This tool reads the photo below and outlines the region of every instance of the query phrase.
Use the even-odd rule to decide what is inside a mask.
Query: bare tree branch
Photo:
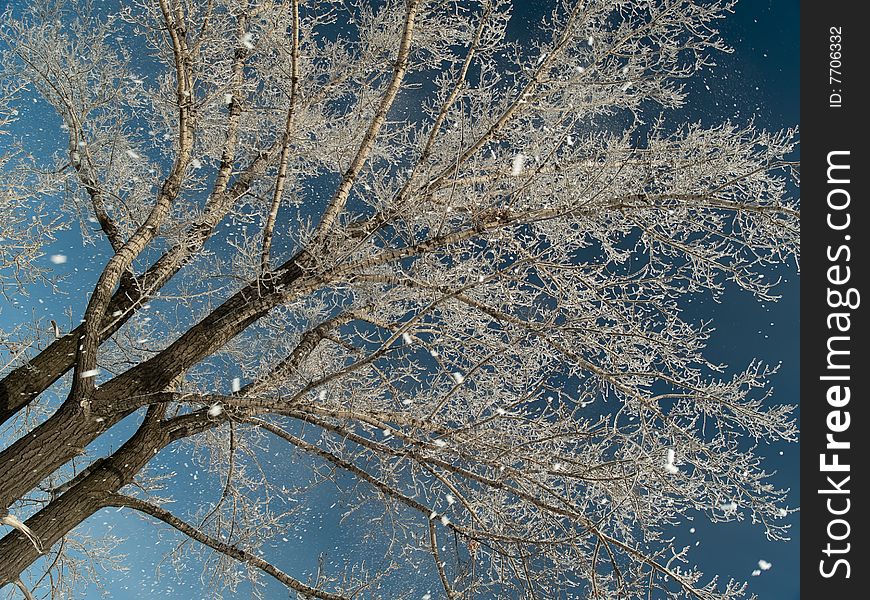
[[[129,508],[150,516],[165,523],[198,542],[241,562],[252,565],[273,577],[291,589],[311,597],[326,600],[347,600],[346,596],[330,593],[310,587],[286,574],[261,558],[243,550],[206,535],[196,528],[186,523],[160,507],[132,497],[115,494],[107,498],[107,505],[111,506]]]

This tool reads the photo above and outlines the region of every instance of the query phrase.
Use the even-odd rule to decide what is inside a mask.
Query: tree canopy
[[[80,315],[2,324],[0,515],[9,528],[0,542],[0,583],[29,596],[68,597],[102,565],[117,567],[108,542],[78,527],[109,506],[133,512],[189,538],[174,552],[212,572],[216,596],[248,579],[276,578],[300,598],[420,598],[401,583],[418,578],[440,586],[435,598],[743,598],[746,585],[703,575],[672,542],[671,528],[698,513],[715,522],[750,518],[775,540],[788,532],[785,492],[773,486],[755,443],[797,439],[791,406],[772,401],[768,378],[776,369],[756,361],[734,373],[706,356],[713,323],[686,317],[685,302],[736,287],[767,301],[777,297],[771,270],[798,261],[800,204],[793,198],[795,131],[763,131],[753,124],[675,125],[671,115],[688,101],[683,84],[727,48],[715,29],[733,3],[713,0],[576,0],[556,3],[536,40],[512,40],[507,27],[514,7],[506,0],[455,1],[143,0],[107,9],[82,1],[42,0],[1,17],[0,289],[6,294],[61,294],[72,284],[34,266],[44,243],[64,227],[81,234],[81,258],[98,267]],[[371,560],[344,565],[323,561],[313,577],[279,569],[273,546],[322,485],[340,489],[350,521],[366,523]],[[173,508],[171,474],[149,466],[176,450],[204,464],[215,493]],[[8,133],[18,105],[33,97],[55,110],[64,143],[47,151]],[[134,423],[121,447],[108,448],[101,440]],[[291,470],[265,461],[277,445]],[[193,545],[209,553],[197,559],[185,553]]]

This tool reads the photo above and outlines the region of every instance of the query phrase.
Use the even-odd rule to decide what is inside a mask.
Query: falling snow
[[[511,161],[510,172],[512,176],[516,177],[522,174],[526,165],[528,157],[522,154],[516,154]],[[664,465],[664,471],[673,474],[679,473],[680,469],[675,463],[675,450],[668,448],[666,454],[666,461]],[[246,49],[251,50],[255,49],[254,34],[246,31],[239,42]],[[402,341],[406,345],[412,345],[415,339],[418,347],[425,346],[424,336],[418,338],[412,338],[411,334],[406,332],[401,334]],[[739,507],[736,501],[728,501],[720,504],[717,507],[728,515],[735,513]],[[752,570],[752,576],[756,577],[772,568],[772,563],[762,559],[757,562],[759,568]],[[54,266],[68,263],[68,257],[64,254],[52,254],[47,258]],[[209,417],[214,418],[223,414],[224,408],[221,404],[216,403],[209,406],[207,412]],[[435,597],[429,590],[421,596],[422,588],[408,591],[408,597],[420,597],[424,600],[431,600]],[[444,370],[456,384],[462,384],[466,376],[459,372],[451,372],[449,368]],[[80,373],[81,378],[96,377],[102,370],[94,368]],[[77,266],[76,273],[80,267],[87,271],[89,267],[84,267],[79,262],[79,256],[76,250],[70,250],[74,260],[73,266]],[[238,392],[241,388],[240,377],[232,378],[231,385],[232,392]],[[142,155],[131,149],[124,152],[130,159],[137,160],[143,159]],[[448,445],[446,441],[439,438],[431,441],[436,448],[444,448]],[[190,164],[194,170],[202,169],[203,165],[200,159],[191,159]],[[455,505],[456,497],[452,494],[447,494],[443,496],[448,506]],[[316,393],[318,401],[325,402],[327,394],[326,389],[322,389]],[[234,98],[233,94],[228,93],[223,95],[223,100],[228,105],[232,104]],[[450,524],[450,519],[445,515],[441,515],[439,520],[444,527]],[[568,135],[565,140],[566,146],[573,146],[575,142],[575,137]],[[776,516],[783,517],[788,516],[788,511],[780,507],[776,512]],[[507,411],[501,407],[494,408],[494,413],[501,416],[506,415]],[[619,78],[624,82],[622,88],[624,92],[634,84],[630,81],[625,82],[625,78]],[[452,441],[457,451],[461,450],[460,437]],[[410,398],[401,400],[402,405],[409,406],[415,402]],[[562,463],[554,463],[551,468],[557,472],[562,469]],[[439,358],[439,352],[433,349],[428,351],[432,358]],[[146,344],[150,338],[142,337],[135,341],[139,344]],[[62,320],[65,331],[70,331],[75,324],[68,326],[66,321]],[[383,431],[384,436],[389,437],[393,432],[386,427]],[[86,218],[88,222],[98,224],[98,220],[91,216]],[[475,375],[474,380],[475,384],[480,384],[482,375]],[[342,393],[334,392],[335,402],[338,403]],[[514,406],[515,415],[522,415],[522,409]],[[592,47],[595,41],[592,36],[588,37],[588,45]],[[216,103],[220,101],[221,95],[219,91],[213,98]],[[578,405],[586,407],[592,401],[580,401]],[[583,73],[585,69],[581,66],[575,66],[577,73]],[[141,85],[145,82],[140,79],[133,79],[134,84]],[[429,517],[434,520],[439,516],[434,510]],[[621,69],[623,74],[627,74],[629,69],[627,65]],[[75,161],[80,158],[78,152],[72,152]],[[195,480],[199,479],[197,473],[193,473],[190,479]],[[696,534],[696,529],[693,527],[688,530],[692,534]],[[105,420],[101,417],[97,417],[96,422],[100,423]],[[453,357],[453,349],[447,351],[449,356]],[[478,281],[483,282],[485,278],[480,274]],[[60,313],[56,313],[56,319],[61,320]],[[283,542],[291,541],[286,537],[282,537]],[[599,39],[599,53],[603,47]],[[685,465],[685,457],[681,457],[681,463]],[[784,566],[780,565],[777,571],[782,571]],[[57,324],[53,321],[55,331],[57,332]],[[668,214],[674,214],[674,210],[668,210]],[[468,277],[474,278],[474,270]],[[384,440],[384,446],[392,442]],[[529,149],[529,153],[534,155],[534,150]],[[538,62],[540,62],[545,58],[543,54]],[[503,471],[505,467],[501,466],[498,471]],[[84,142],[80,142],[79,146],[85,146]],[[502,158],[502,168],[504,168],[504,158]],[[146,323],[149,319],[144,319],[141,323]],[[55,338],[59,337],[59,333],[55,333]],[[447,348],[449,344],[445,343],[443,347]],[[778,455],[784,455],[781,450]],[[290,501],[297,502],[292,497]],[[546,461],[540,464],[547,465]],[[189,465],[184,462],[185,468]],[[578,40],[582,43],[582,37]],[[202,159],[208,161],[208,157]],[[114,316],[120,316],[119,312]],[[418,399],[418,405],[422,402]],[[450,455],[445,451],[444,455]],[[639,80],[638,84],[643,84]],[[107,364],[105,368],[110,368]],[[769,324],[773,326],[774,322]],[[131,337],[131,340],[137,338]],[[444,373],[442,370],[442,378]],[[489,410],[493,410],[490,406]]]
[[[671,474],[675,474],[679,472],[679,467],[674,464],[675,456],[675,450],[668,447],[666,455],[666,462],[664,468],[667,472]]]
[[[518,154],[513,157],[511,168],[511,176],[519,176],[522,172],[525,164],[526,158],[523,154]]]

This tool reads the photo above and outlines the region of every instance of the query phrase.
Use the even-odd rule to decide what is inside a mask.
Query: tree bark
[[[0,381],[0,424],[4,423],[66,373],[75,363],[78,347],[85,328],[80,325],[67,334],[52,343],[23,365],[13,370]],[[150,298],[150,294],[160,289],[184,264],[174,252],[170,251],[160,259],[140,278],[129,278],[115,293],[106,310],[101,327],[101,341],[105,341],[120,329],[134,314],[135,310]]]
[[[124,277],[118,290],[114,293],[103,318],[100,342],[104,341],[119,330],[132,316],[137,308],[146,302],[172,278],[192,255],[202,247],[217,224],[232,205],[232,200],[248,189],[255,176],[264,170],[271,155],[271,151],[257,157],[243,173],[229,191],[224,190],[208,208],[202,220],[191,228],[185,240],[169,250],[161,257],[140,277]],[[74,365],[79,344],[85,328],[80,325],[64,336],[55,341],[26,363],[6,375],[0,382],[0,424],[4,423],[56,381]]]
[[[74,457],[83,453],[85,446],[98,436],[110,423],[97,423],[94,418],[86,419],[83,414],[81,408],[70,403],[64,403],[55,414],[27,435],[19,439],[0,454],[0,465],[2,469],[0,480],[0,511],[5,511],[13,503],[24,495],[41,481]]]
[[[161,449],[176,438],[171,430],[154,417],[147,417],[145,421],[134,436],[109,458],[101,461],[81,475],[78,481],[74,480],[68,490],[26,521],[27,525],[38,539],[44,549],[48,549],[79,524],[105,506],[107,499],[125,485],[133,481],[133,477]],[[0,540],[0,587],[15,581],[23,570],[39,558],[40,553],[31,541],[18,531],[13,531]]]
[[[302,275],[302,268],[291,260],[281,267],[287,270],[278,278],[250,283],[181,336],[161,353],[103,384],[89,400],[92,407],[89,415],[75,402],[66,401],[53,416],[0,453],[3,474],[0,483],[0,510],[5,509],[57,469],[78,454],[104,431],[135,410],[156,401],[151,396],[161,393],[175,377],[214,352],[283,300],[290,285]]]

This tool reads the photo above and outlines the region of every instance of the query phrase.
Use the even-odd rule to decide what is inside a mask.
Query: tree
[[[0,513],[12,527],[0,541],[0,585],[14,584],[22,594],[65,595],[93,561],[114,559],[99,543],[75,543],[76,527],[109,506],[140,513],[214,552],[206,563],[231,590],[243,575],[275,577],[301,598],[411,597],[390,584],[391,573],[421,569],[451,598],[526,596],[742,598],[746,586],[704,578],[668,540],[669,528],[696,511],[720,522],[751,517],[774,539],[786,535],[784,493],[773,486],[751,441],[796,440],[790,406],[771,403],[767,379],[774,370],[755,361],[736,375],[704,358],[711,327],[683,316],[688,297],[717,297],[730,285],[773,300],[770,270],[798,258],[798,202],[788,195],[795,132],[764,132],[751,125],[675,125],[668,116],[685,102],[683,83],[725,48],[714,26],[732,7],[726,0],[581,1],[558,3],[534,44],[512,42],[506,27],[513,7],[506,0],[343,2],[212,0],[139,2],[107,13],[83,2],[46,0],[3,16],[4,78],[54,108],[66,139],[55,155],[34,154],[45,189],[63,191],[61,213],[78,223],[90,261],[101,265],[80,318],[45,338],[45,326],[5,336],[27,350],[10,357],[0,388],[5,447],[0,454]],[[315,483],[341,486],[351,513],[372,521],[372,547],[384,566],[326,564],[307,580],[274,567],[260,547],[288,526],[290,496],[304,504]],[[166,475],[146,467],[181,443],[206,463],[221,490],[187,515],[170,511]],[[309,475],[270,474],[263,449],[279,442],[294,451]],[[99,440],[132,420],[136,429],[119,448],[106,450]]]

